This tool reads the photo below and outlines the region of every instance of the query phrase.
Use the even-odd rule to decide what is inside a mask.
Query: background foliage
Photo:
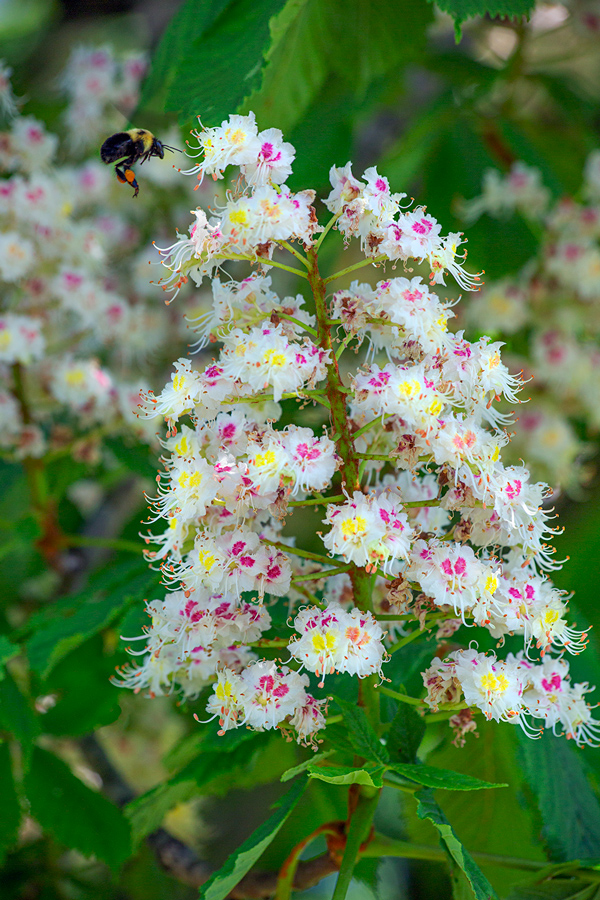
[[[449,231],[464,230],[456,200],[477,194],[487,166],[506,170],[516,158],[540,169],[555,198],[577,191],[586,154],[598,144],[600,81],[600,19],[595,3],[541,4],[535,10],[529,0],[394,0],[182,0],[165,29],[150,10],[119,3],[88,6],[86,18],[78,17],[77,5],[36,2],[5,3],[0,14],[0,53],[14,66],[16,94],[30,96],[32,110],[50,124],[59,123],[61,100],[48,88],[71,46],[82,40],[138,47],[140,33],[153,59],[134,121],[159,133],[176,120],[186,132],[200,113],[204,125],[215,125],[232,112],[254,110],[261,128],[280,127],[298,151],[291,187],[326,188],[329,166],[353,159],[358,170],[376,162],[395,190],[418,191]],[[27,586],[49,570],[22,467],[5,461],[0,467],[2,613],[0,620],[0,763],[2,895],[8,898],[153,898],[197,896],[197,883],[237,851],[204,888],[205,898],[223,898],[257,861],[264,872],[279,868],[293,844],[324,821],[344,818],[344,794],[335,783],[309,778],[311,754],[257,734],[234,733],[220,739],[190,722],[191,714],[167,701],[123,696],[107,680],[124,657],[117,635],[138,634],[144,617],[139,602],[157,588],[158,578],[134,553],[115,549],[84,559],[85,585],[74,593],[65,581],[41,603]],[[516,900],[597,896],[597,872],[577,870],[577,860],[600,861],[599,756],[547,738],[534,744],[507,726],[488,726],[462,750],[450,745],[445,723],[429,724],[419,755],[426,763],[509,787],[477,791],[441,790],[438,801],[423,791],[416,813],[413,798],[391,792],[378,812],[378,830],[418,848],[379,867],[367,856],[358,867],[355,897],[449,896],[451,880],[456,897],[491,897],[488,879],[499,896]],[[565,534],[557,544],[571,559],[556,581],[574,592],[580,624],[597,622],[598,490],[595,479],[580,502],[560,500]],[[537,238],[519,216],[505,223],[486,218],[468,229],[470,265],[493,279],[515,273],[536,250]],[[50,464],[49,477],[62,526],[74,534],[84,525],[66,490],[81,473],[63,460]],[[155,467],[147,452],[115,442],[109,476],[115,492]],[[594,639],[584,659],[572,662],[576,678],[600,684],[600,663]],[[114,540],[136,542],[143,500],[138,480],[139,502]],[[368,760],[374,751],[348,705],[344,720]],[[272,785],[273,778],[300,764],[301,771],[291,784]],[[324,881],[309,896],[330,897],[331,881]],[[525,882],[544,873],[564,876],[532,886]],[[408,686],[422,661],[415,650],[414,670],[404,675]],[[416,744],[397,765],[414,763]],[[339,772],[338,783],[351,783],[351,772]],[[400,715],[391,727],[407,729]],[[530,870],[510,858],[529,859]],[[101,464],[92,477],[107,475]]]

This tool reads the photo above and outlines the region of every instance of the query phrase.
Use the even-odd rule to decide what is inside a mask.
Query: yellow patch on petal
[[[357,516],[356,518],[343,521],[341,525],[341,532],[345,537],[361,535],[366,533],[366,522],[365,518],[361,516]]]
[[[497,675],[493,673],[489,673],[482,676],[480,680],[480,684],[483,689],[488,692],[501,694],[506,690],[509,685],[508,680],[505,675],[501,673]]]

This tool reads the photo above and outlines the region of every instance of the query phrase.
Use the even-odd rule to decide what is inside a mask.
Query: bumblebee
[[[129,183],[134,189],[134,198],[139,194],[139,186],[132,167],[138,160],[141,164],[146,160],[154,156],[164,159],[164,150],[174,151],[178,149],[164,144],[155,137],[150,131],[142,129],[132,129],[128,131],[115,133],[105,140],[100,150],[100,156],[103,162],[108,165],[116,162],[115,169],[118,180],[122,183]]]

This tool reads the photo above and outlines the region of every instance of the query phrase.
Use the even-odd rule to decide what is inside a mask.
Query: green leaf
[[[136,845],[145,836],[160,826],[167,812],[180,802],[184,802],[199,794],[202,788],[214,780],[237,769],[252,765],[255,747],[243,742],[228,750],[203,750],[176,775],[130,802],[125,808],[125,812],[131,823],[134,842]],[[262,743],[261,736],[254,733],[254,744]]]
[[[507,900],[600,900],[600,885],[594,884],[576,878],[562,879],[563,878],[517,886],[509,895]]]
[[[299,764],[287,770],[281,775],[280,780],[282,782],[286,782],[308,769],[313,765],[331,756],[335,752],[334,748],[314,754],[311,758],[305,760]]]
[[[442,843],[458,867],[463,871],[469,882],[476,900],[498,900],[496,893],[473,859],[457,837],[430,790],[424,790],[418,793],[419,802],[417,809],[417,816],[421,819],[429,819],[439,832]]]
[[[421,764],[409,764],[395,763],[390,765],[389,769],[411,780],[427,787],[459,791],[468,791],[504,787],[508,784],[493,783],[481,780],[477,778],[450,770],[433,767]]]
[[[440,98],[417,114],[398,140],[394,142],[384,155],[378,166],[379,170],[389,178],[393,190],[407,190],[420,174],[451,121],[456,117],[456,110],[451,101],[451,94],[445,92]]]
[[[524,808],[520,790],[520,766],[515,757],[518,730],[493,722],[485,723],[478,738],[467,734],[465,746],[457,747],[452,744],[447,722],[428,726],[428,736],[432,739],[445,737],[445,741],[433,750],[427,758],[428,765],[463,772],[489,782],[509,782],[511,789],[470,792],[448,791],[443,795],[443,810],[463,843],[473,855],[477,852],[524,858],[544,863],[545,858],[539,838],[539,829],[534,828],[528,809]],[[481,867],[501,898],[505,896],[514,885],[528,876],[517,868],[490,864]],[[436,839],[428,820],[420,821],[415,817],[407,822],[408,835],[414,843],[432,843]]]
[[[188,51],[190,42],[199,39],[231,2],[231,0],[185,0],[178,9],[165,30],[160,43],[154,54],[149,73],[143,84],[139,108],[143,108],[158,94],[164,92],[172,80],[173,74]]]
[[[34,634],[27,643],[27,652],[31,668],[44,678],[48,676],[54,666],[70,652],[90,637],[107,627],[135,601],[140,601],[146,592],[152,589],[157,583],[157,574],[150,572],[143,562],[137,562],[134,567],[117,579],[106,592],[93,591],[78,607],[70,617],[56,619],[47,623]]]
[[[39,719],[35,714],[28,699],[21,692],[9,672],[0,683],[0,729],[11,733],[19,742],[27,758],[30,751],[32,742],[39,733]]]
[[[519,756],[529,791],[527,796],[538,815],[541,833],[551,859],[559,861],[600,856],[600,805],[587,780],[581,756],[571,744],[546,732],[539,740],[532,741],[519,731]]]
[[[415,763],[417,752],[426,728],[425,722],[412,706],[404,703],[399,703],[398,708],[386,736],[386,746],[389,756],[394,762],[405,763]]]
[[[332,77],[327,80],[315,101],[308,109],[288,138],[296,149],[297,155],[294,164],[294,171],[288,182],[291,190],[302,190],[308,185],[317,190],[330,191],[328,176],[332,164],[343,165],[352,157],[353,139],[353,123],[352,116],[356,108],[356,100],[347,85],[339,79]],[[319,140],[314,140],[317,133]]]
[[[4,664],[19,654],[21,650],[19,646],[13,643],[4,635],[0,635],[0,681],[4,676]]]
[[[362,93],[373,80],[384,75],[400,63],[412,61],[426,45],[426,29],[433,20],[433,10],[425,3],[412,0],[328,0],[323,6],[327,14],[330,43],[329,59],[333,70],[347,79],[356,91]]]
[[[488,15],[493,18],[495,17],[512,18],[530,15],[535,5],[535,0],[435,0],[436,4],[440,9],[453,17],[458,24],[472,17]]]
[[[193,116],[200,115],[204,124],[211,125],[218,124],[237,108],[260,85],[265,56],[271,45],[270,20],[283,8],[285,0],[234,0],[205,33],[193,42],[176,74],[167,94],[167,109],[180,112],[182,122],[188,122]]]
[[[99,634],[87,640],[57,664],[44,685],[44,691],[56,697],[56,703],[40,719],[44,732],[57,735],[81,735],[89,733],[99,727],[113,723],[120,714],[120,693],[109,680],[114,673],[114,657],[105,654],[103,637]]]
[[[329,70],[328,54],[332,50],[327,26],[326,5],[319,0],[288,0],[281,12],[271,22],[272,45],[266,54],[266,63],[261,87],[245,102],[245,111],[254,111],[261,128],[277,127],[286,133],[297,124],[324,84]]]
[[[310,777],[332,784],[342,785],[359,784],[379,788],[383,785],[383,775],[384,767],[380,765],[368,764],[366,766],[358,768],[343,766],[325,766],[311,765],[307,766]]]
[[[281,799],[276,809],[267,821],[257,829],[253,833],[228,859],[224,866],[209,879],[200,890],[200,900],[224,900],[230,892],[239,882],[258,860],[264,851],[272,842],[299,800],[307,785],[307,779],[299,779]]]
[[[31,768],[24,781],[32,816],[62,844],[69,848],[75,848],[85,855],[93,855],[103,860],[113,868],[117,868],[131,853],[130,825],[121,811],[101,795],[87,787],[73,774],[68,766],[53,754],[38,747],[34,747],[31,760]]]
[[[389,761],[389,755],[385,747],[381,742],[366,715],[364,709],[338,697],[333,698],[342,712],[344,719],[343,723],[348,732],[350,742],[358,754],[366,758],[385,764]]]
[[[0,796],[2,800],[2,814],[0,818],[0,862],[4,858],[6,851],[17,839],[21,816],[20,806],[13,778],[10,751],[8,744],[0,743]]]

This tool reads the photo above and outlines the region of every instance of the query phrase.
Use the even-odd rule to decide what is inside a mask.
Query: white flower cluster
[[[258,133],[254,113],[245,116],[233,115],[220,126],[195,132],[202,160],[183,174],[197,174],[199,181],[207,174],[220,179],[228,166],[237,166],[246,185],[243,192],[229,195],[221,214],[208,219],[203,209],[194,210],[195,222],[190,226],[189,237],[179,234],[177,242],[161,250],[169,275],[164,278],[163,289],[176,293],[190,276],[199,286],[204,276],[213,274],[226,259],[251,258],[268,263],[278,242],[298,240],[306,247],[312,244],[319,227],[313,206],[315,191],[291,192],[284,182],[291,173],[295,151],[276,128]],[[465,257],[456,254],[462,235],[441,236],[441,225],[421,207],[403,213],[400,202],[406,195],[391,194],[388,182],[373,168],[366,170],[363,183],[353,177],[350,162],[342,169],[333,166],[330,175],[333,190],[324,203],[337,219],[337,226],[347,239],[357,236],[366,255],[377,260],[428,260],[432,283],[444,283],[444,275],[448,270],[466,290],[477,286],[479,277],[467,274],[460,261]]]
[[[547,210],[550,200],[550,191],[543,185],[541,172],[517,160],[511,167],[508,173],[504,176],[495,169],[487,169],[484,174],[481,196],[463,203],[462,211],[466,220],[472,222],[479,218],[484,212],[499,218],[507,217],[517,211],[532,219],[540,219]]]
[[[567,196],[551,205],[549,192],[541,185],[541,173],[518,163],[504,179],[497,173],[486,176],[483,196],[470,201],[466,208],[496,216],[516,211],[539,220],[542,227],[538,257],[529,261],[517,276],[489,284],[471,300],[466,310],[466,323],[475,329],[502,337],[510,335],[519,352],[511,357],[511,369],[524,371],[531,382],[531,401],[515,426],[514,459],[527,458],[535,469],[554,485],[573,491],[590,476],[589,466],[584,464],[592,449],[581,436],[580,422],[585,422],[588,436],[596,435],[600,426],[600,354],[598,350],[600,332],[600,151],[593,151],[587,159],[581,195],[583,203]],[[508,182],[513,182],[515,173],[524,175],[522,191],[509,190]],[[496,184],[504,205],[491,201],[488,182]]]
[[[124,128],[124,117],[133,111],[138,104],[140,83],[146,71],[148,62],[144,53],[134,52],[122,58],[116,56],[112,47],[82,45],[73,50],[62,78],[62,87],[70,102],[66,114],[66,123],[70,136],[70,141],[77,147],[85,148],[96,143],[112,131]]]
[[[358,237],[365,256],[380,260],[405,261],[412,259],[428,262],[431,270],[431,283],[445,284],[444,278],[447,271],[452,274],[461,287],[467,290],[479,289],[479,275],[471,275],[466,272],[461,262],[466,257],[457,253],[463,235],[456,233],[441,237],[441,226],[434,217],[428,214],[424,206],[404,212],[401,202],[407,194],[392,194],[387,178],[380,175],[374,166],[366,170],[361,181],[352,174],[350,162],[342,168],[333,166],[330,172],[332,191],[324,203],[337,218],[337,226],[346,239]]]
[[[0,180],[0,281],[3,297],[0,315],[0,447],[12,457],[43,456],[79,439],[83,433],[99,426],[109,432],[126,432],[153,442],[155,428],[147,428],[133,413],[139,401],[139,365],[175,335],[150,303],[152,292],[146,281],[137,283],[116,259],[137,251],[147,240],[135,222],[136,212],[114,178],[113,172],[96,159],[75,165],[54,163],[59,138],[41,122],[14,109],[9,129],[0,135],[0,169],[5,176]],[[107,50],[76,51],[69,66],[69,80],[81,101],[101,95],[107,103],[107,79],[115,78],[116,64]],[[120,85],[137,86],[143,70],[131,59],[118,77]],[[9,68],[0,63],[0,93],[10,94]],[[100,129],[108,127],[99,111],[95,122]],[[106,80],[93,80],[103,72]]]
[[[462,695],[466,704],[480,709],[488,720],[517,723],[528,733],[535,737],[545,729],[552,729],[555,734],[564,734],[578,744],[600,745],[600,725],[592,717],[590,707],[585,701],[585,694],[592,690],[587,683],[571,684],[569,676],[569,664],[565,659],[547,656],[538,664],[532,662],[521,652],[516,655],[509,654],[505,660],[498,660],[494,653],[484,654],[472,649],[454,651],[445,660],[438,659],[422,674],[427,693],[426,703],[436,711],[441,702],[458,701]]]
[[[174,279],[228,259],[260,263],[260,268],[242,281],[212,279],[213,308],[196,320],[199,346],[219,341],[222,349],[202,370],[179,358],[163,391],[144,395],[140,415],[165,418],[170,427],[151,520],[163,527],[146,539],[157,547],[147,555],[160,565],[171,595],[150,605],[144,660],[126,670],[122,683],[154,693],[178,690],[191,698],[212,682],[208,711],[219,718],[221,731],[236,727],[279,728],[310,744],[325,723],[320,701],[306,691],[312,673],[320,690],[332,674],[382,678],[389,655],[401,648],[406,619],[437,628],[442,641],[462,626],[484,626],[501,644],[507,635],[522,635],[524,650],[517,663],[493,661],[498,671],[521,673],[493,715],[529,727],[516,698],[547,725],[585,742],[595,735],[581,685],[569,689],[579,705],[577,715],[567,703],[559,716],[536,695],[536,671],[567,670],[561,654],[583,651],[587,637],[568,626],[566,598],[553,587],[547,573],[560,566],[547,542],[553,533],[544,505],[550,489],[532,481],[525,466],[504,466],[500,456],[509,417],[495,409],[496,401],[516,402],[521,383],[501,361],[500,344],[485,337],[474,343],[446,329],[453,312],[417,277],[399,277],[333,292],[329,299],[315,263],[313,191],[294,196],[268,180],[287,177],[294,152],[277,131],[259,133],[252,114],[197,133],[203,157],[192,171],[220,178],[229,164],[239,167],[237,187],[219,221],[208,222],[202,209],[195,212],[205,249],[181,252]],[[326,202],[339,231],[361,237],[368,266],[395,242],[388,259],[427,258],[438,281],[439,225],[422,210],[400,213],[399,199],[373,169],[358,183],[347,168],[332,170],[333,191]],[[278,298],[264,269],[280,264],[274,254],[277,244],[305,263],[315,302],[313,315],[300,296]],[[458,701],[461,684],[467,703],[489,711],[489,691],[472,692],[458,662],[432,666],[441,687],[428,701]],[[301,549],[283,526],[298,506],[323,507],[322,553]],[[323,429],[290,424],[277,428],[285,399],[324,408]],[[342,382],[338,362],[348,341],[367,347],[362,365]],[[278,212],[295,208],[283,234],[260,218],[277,195]],[[287,660],[255,660],[254,649],[287,649]],[[281,602],[283,597],[293,636],[267,608]],[[492,658],[467,650],[485,669],[493,692]],[[236,240],[229,225],[240,212]]]

